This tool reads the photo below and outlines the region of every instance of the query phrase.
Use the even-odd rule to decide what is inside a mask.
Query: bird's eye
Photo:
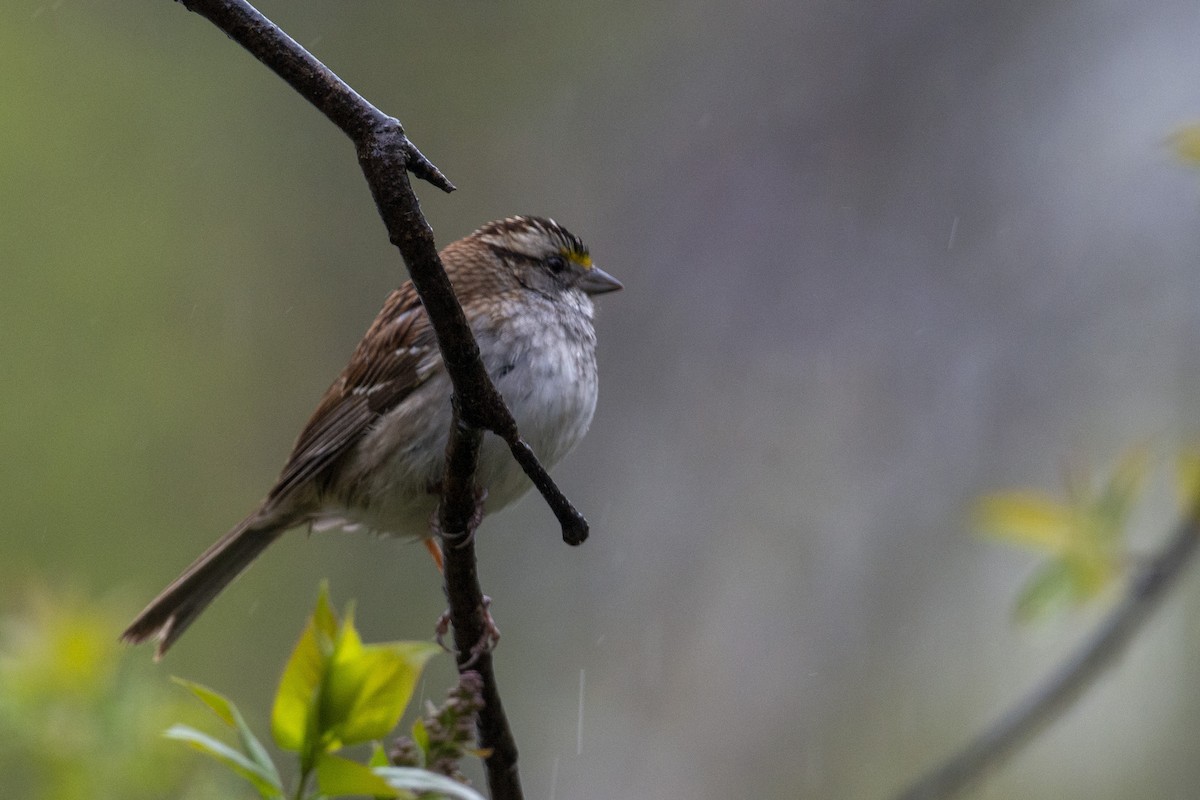
[[[559,255],[552,255],[546,259],[546,266],[554,273],[560,273],[564,271],[567,265],[565,259]]]

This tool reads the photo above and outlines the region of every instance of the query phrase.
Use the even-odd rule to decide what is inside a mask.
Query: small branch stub
[[[589,536],[589,525],[586,519],[573,505],[552,480],[527,443],[518,436],[515,441],[509,441],[510,451],[537,488],[558,519],[562,529],[562,538],[568,545],[577,546],[583,543]]]

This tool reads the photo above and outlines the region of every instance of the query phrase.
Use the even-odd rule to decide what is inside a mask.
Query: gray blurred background
[[[1011,3],[691,0],[659,3],[271,1],[261,9],[405,128],[461,189],[449,197],[420,185],[424,208],[442,243],[510,213],[550,214],[580,235],[627,291],[600,299],[602,401],[589,438],[555,473],[594,528],[581,549],[562,545],[553,517],[536,497],[487,522],[480,535],[482,578],[504,636],[496,659],[530,798],[885,798],[1021,696],[1086,634],[1099,608],[1023,629],[1011,623],[1012,604],[1037,559],[970,535],[969,510],[979,494],[1013,486],[1057,487],[1064,462],[1104,467],[1128,447],[1149,441],[1169,456],[1200,421],[1200,176],[1177,163],[1163,142],[1173,128],[1200,116],[1200,5],[1182,0]],[[0,494],[4,517],[0,605],[13,605],[28,582],[72,586],[137,608],[255,503],[273,479],[301,425],[392,287],[404,279],[347,144],[330,124],[204,20],[175,4],[10,0],[0,18]],[[1200,583],[1189,579],[1118,665],[1066,718],[977,794],[989,798],[1193,798],[1199,793]],[[444,601],[422,547],[349,535],[292,535],[278,544],[209,611],[159,669],[227,689],[262,730],[281,665],[325,575],[339,604],[353,597],[369,639],[427,638]],[[1173,512],[1166,491],[1137,534],[1151,548]],[[436,699],[451,679],[448,658],[429,671],[424,692]]]

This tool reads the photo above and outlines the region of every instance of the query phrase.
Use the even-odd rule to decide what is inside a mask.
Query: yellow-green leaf
[[[319,699],[320,735],[326,749],[334,750],[346,743],[342,736],[346,720],[352,709],[359,685],[365,679],[362,673],[366,667],[362,662],[364,646],[354,623],[353,608],[350,608],[340,626],[327,663],[327,672]]]
[[[411,730],[412,732],[412,739],[419,749],[422,757],[422,765],[427,765],[430,746],[430,741],[428,731],[422,718],[418,717],[413,723]]]
[[[441,649],[433,642],[399,642],[364,646],[349,614],[343,624],[331,659],[328,678],[322,700],[322,734],[347,745],[383,738],[394,729],[410,699],[424,664]]]
[[[272,733],[277,744],[282,749],[309,755],[314,752],[318,735],[318,700],[332,650],[332,643],[337,631],[337,619],[329,603],[326,583],[322,583],[315,610],[291,655],[287,663],[276,695],[272,713]]]
[[[1081,604],[1094,598],[1116,581],[1125,567],[1124,550],[1128,524],[1148,474],[1151,454],[1146,447],[1128,450],[1103,482],[1098,482],[1077,469],[1068,475],[1068,502],[1060,502],[1039,493],[1015,492],[987,497],[978,504],[975,523],[988,535],[1049,554],[1053,559],[1042,567],[1021,593],[1017,608],[1018,617],[1026,620],[1042,615],[1053,606]],[[1193,475],[1188,479],[1194,487],[1200,485],[1200,466],[1193,465]]]
[[[314,609],[313,620],[315,626],[326,638],[330,643],[336,638],[339,622],[336,614],[329,599],[329,588],[327,580],[322,580],[319,586],[317,603]]]
[[[1169,137],[1169,143],[1178,158],[1187,163],[1194,166],[1200,166],[1200,123],[1183,126],[1175,130]]]
[[[1016,608],[1016,617],[1023,622],[1028,622],[1045,616],[1053,610],[1069,605],[1073,597],[1072,576],[1064,561],[1054,560],[1042,568],[1029,582],[1019,595]]]
[[[390,766],[391,763],[386,750],[380,742],[377,741],[372,744],[372,753],[366,764],[370,767],[383,767]]]
[[[986,535],[1032,549],[1053,554],[1061,554],[1071,546],[1073,528],[1077,523],[1077,515],[1070,507],[1044,495],[1027,492],[1013,492],[993,495],[983,498],[978,504],[975,516],[976,527]]]
[[[200,684],[177,677],[172,677],[173,682],[187,689],[209,708],[230,727],[236,727],[235,717],[238,713],[234,704],[230,700],[214,690]]]

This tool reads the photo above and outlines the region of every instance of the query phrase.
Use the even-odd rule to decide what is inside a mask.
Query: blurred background
[[[260,8],[376,104],[399,117],[416,143],[461,189],[449,197],[421,184],[422,205],[443,244],[511,213],[550,214],[580,235],[627,291],[599,299],[602,395],[590,437],[555,473],[594,529],[583,548],[563,546],[553,516],[536,497],[488,521],[480,533],[481,577],[504,635],[496,660],[530,798],[886,798],[1026,693],[1088,633],[1102,608],[1019,628],[1012,604],[1038,560],[970,534],[970,508],[979,494],[1015,486],[1057,488],[1064,463],[1104,468],[1129,447],[1150,442],[1166,460],[1200,423],[1200,180],[1164,144],[1171,130],[1200,116],[1200,5],[1182,0],[1134,3],[773,0],[597,4],[269,1]],[[0,612],[18,615],[31,597],[62,592],[114,609],[118,627],[264,494],[311,410],[402,273],[346,140],[324,119],[205,21],[175,4],[10,0],[0,18],[0,500],[3,511]],[[175,673],[226,690],[265,735],[271,692],[324,576],[371,640],[427,638],[445,602],[423,547],[351,534],[284,538],[223,596],[156,669],[146,647],[124,654],[163,681]],[[976,794],[986,798],[1194,797],[1200,781],[1200,581],[1188,579],[1120,662],[1063,720]],[[1140,547],[1152,549],[1176,512],[1167,491],[1137,518]],[[452,680],[449,658],[427,672],[424,695],[438,699]]]

